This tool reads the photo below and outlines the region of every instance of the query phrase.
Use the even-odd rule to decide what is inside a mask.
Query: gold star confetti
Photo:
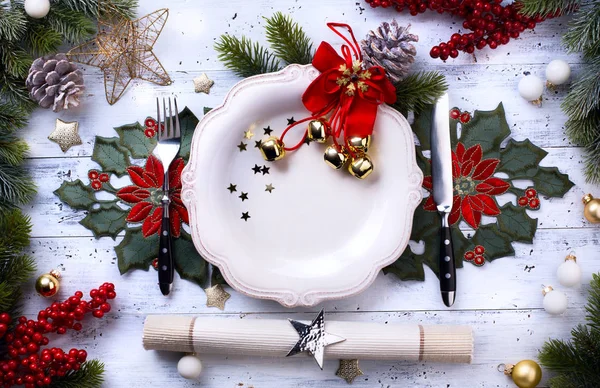
[[[208,76],[204,73],[203,73],[198,77],[193,79],[194,87],[196,93],[202,93],[209,94],[210,92],[210,88],[214,85],[214,81],[208,78]]]
[[[267,186],[266,184],[266,189],[264,190],[270,192],[268,193],[272,193],[272,192],[275,188],[272,184],[268,184]]]
[[[336,371],[336,375],[341,378],[345,380],[350,385],[356,377],[363,375],[363,373],[359,367],[359,360],[354,359],[352,360],[340,360],[340,364],[338,370]]]
[[[224,310],[225,302],[229,299],[231,295],[223,289],[222,284],[217,284],[217,285],[204,289],[207,297],[207,304],[206,302],[207,307],[215,307],[221,309],[219,310]]]
[[[244,137],[247,139],[251,139],[254,135],[254,134],[251,129],[248,129],[248,130],[244,132]]]
[[[48,137],[48,139],[58,144],[63,152],[65,152],[71,147],[75,145],[81,145],[82,141],[79,135],[78,130],[78,122],[65,122],[59,119],[56,119],[55,129]]]

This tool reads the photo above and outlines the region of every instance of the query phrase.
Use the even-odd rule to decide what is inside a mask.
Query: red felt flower
[[[144,168],[137,166],[129,166],[128,172],[133,184],[122,188],[116,194],[121,200],[129,204],[133,205],[126,220],[133,223],[142,222],[142,231],[145,238],[160,231],[162,216],[161,200],[162,196],[162,188],[164,177],[164,170],[160,161],[151,154],[147,160]],[[181,175],[184,165],[183,159],[179,158],[172,163],[169,169],[169,181],[171,202],[169,208],[170,212],[171,232],[174,237],[180,236],[182,222],[189,223],[188,213],[181,200]]]
[[[477,229],[480,223],[482,215],[495,216],[500,215],[500,210],[494,197],[507,191],[510,186],[508,182],[493,176],[499,163],[499,159],[483,159],[482,149],[478,144],[466,149],[462,143],[458,143],[456,149],[452,154],[452,167],[454,186],[453,208],[449,218],[451,224],[458,222],[461,217],[473,228]],[[436,211],[436,205],[431,194],[424,203],[424,209],[430,211]],[[433,187],[432,176],[425,176],[423,183],[423,187],[431,192]]]

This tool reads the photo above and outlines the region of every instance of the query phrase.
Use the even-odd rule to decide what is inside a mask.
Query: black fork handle
[[[174,276],[174,262],[172,252],[172,243],[169,212],[169,205],[170,201],[167,193],[163,198],[163,214],[160,233],[159,244],[158,267],[158,277],[160,290],[164,296],[169,295]]]

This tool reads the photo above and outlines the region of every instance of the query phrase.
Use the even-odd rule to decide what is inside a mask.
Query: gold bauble
[[[600,223],[600,198],[594,198],[591,194],[587,194],[583,197],[582,201],[584,204],[584,215],[587,220],[592,223]]]
[[[347,161],[348,156],[346,151],[342,146],[339,151],[337,146],[331,145],[326,148],[324,155],[324,159],[327,164],[333,168],[337,170],[341,169]]]
[[[372,162],[369,157],[365,154],[353,157],[352,161],[348,167],[350,174],[359,179],[364,179],[373,172],[373,166]]]
[[[327,140],[328,134],[327,128],[327,124],[322,120],[311,120],[308,125],[307,136],[310,141],[315,141],[319,143],[325,143]]]
[[[55,270],[49,272],[51,273],[44,274],[37,278],[35,285],[35,288],[38,294],[45,297],[51,297],[55,295],[58,291],[60,287],[59,279],[61,274]]]
[[[353,136],[347,139],[348,147],[354,152],[361,152],[366,153],[370,147],[371,141],[371,136],[369,135],[365,137],[363,137]]]
[[[511,376],[515,384],[520,388],[536,388],[542,377],[542,370],[538,363],[532,360],[523,360],[514,365],[507,365],[505,372]]]
[[[264,159],[268,161],[275,161],[280,159],[285,156],[285,150],[283,142],[277,137],[272,136],[267,139],[261,142],[260,150]]]

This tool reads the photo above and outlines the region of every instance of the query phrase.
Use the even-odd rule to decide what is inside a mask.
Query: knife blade
[[[449,217],[453,204],[453,191],[452,158],[449,117],[449,97],[445,93],[437,102],[434,107],[431,128],[431,159],[433,186],[433,198],[435,202],[441,219],[439,269],[440,289],[443,302],[448,307],[452,306],[455,300],[456,286],[456,273],[451,232],[449,221]]]

